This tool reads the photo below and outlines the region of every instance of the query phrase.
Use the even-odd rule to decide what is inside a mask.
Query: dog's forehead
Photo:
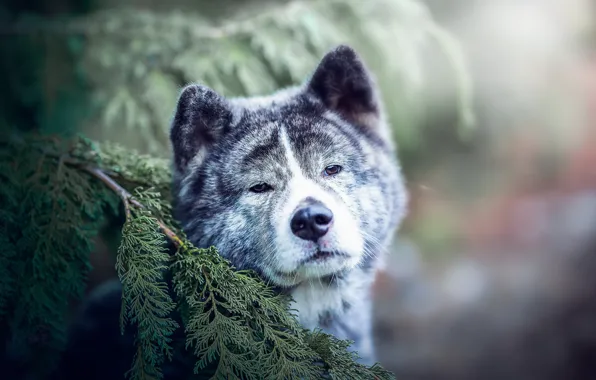
[[[287,150],[290,146],[293,151],[297,146],[305,147],[303,141],[311,139],[316,130],[324,129],[321,118],[309,113],[293,112],[286,112],[285,107],[264,107],[256,109],[245,110],[243,115],[235,126],[229,140],[232,145],[227,152],[234,156],[235,163],[246,167],[261,164],[265,161],[275,161],[279,163],[284,163],[288,154]],[[289,131],[292,131],[291,137]]]
[[[232,138],[234,155],[237,160],[236,164],[250,167],[268,161],[275,161],[283,164],[288,153],[286,149],[292,149],[291,153],[303,164],[307,165],[318,157],[337,154],[338,149],[343,149],[343,153],[348,154],[353,151],[357,144],[350,140],[350,136],[342,131],[334,121],[326,117],[324,110],[305,104],[280,105],[270,104],[258,108],[246,109],[235,127]]]

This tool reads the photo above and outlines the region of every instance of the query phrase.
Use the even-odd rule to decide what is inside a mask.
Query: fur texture
[[[363,362],[369,364],[375,361],[371,333],[371,301],[369,291],[379,262],[405,213],[407,196],[380,96],[373,78],[359,57],[349,46],[339,46],[324,57],[312,76],[303,85],[263,97],[226,99],[203,85],[190,85],[183,89],[179,98],[171,129],[174,166],[175,215],[191,241],[198,247],[214,246],[239,269],[254,269],[267,281],[294,298],[299,320],[306,328],[320,328],[342,339],[351,339]],[[301,239],[294,229],[305,227],[304,223],[295,224],[297,213],[312,211],[314,203],[332,217],[323,227],[323,234]]]

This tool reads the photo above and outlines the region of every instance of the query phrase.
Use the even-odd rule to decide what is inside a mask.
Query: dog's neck
[[[361,303],[364,299],[369,300],[369,293],[374,277],[374,273],[356,268],[352,270],[320,278],[307,280],[291,287],[276,287],[275,290],[281,294],[289,295],[293,298],[292,309],[297,310],[299,322],[306,328],[312,329],[319,326],[330,313],[337,316],[345,314],[354,306]]]

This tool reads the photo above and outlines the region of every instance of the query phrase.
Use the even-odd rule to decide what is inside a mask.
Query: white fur
[[[332,312],[341,318],[344,324],[354,331],[360,331],[368,329],[370,325],[369,314],[362,308],[369,308],[371,304],[366,301],[373,277],[353,275],[343,279],[341,284],[334,284],[330,285],[324,284],[317,280],[311,280],[304,282],[291,292],[294,300],[292,308],[297,311],[297,317],[301,325],[311,330],[319,327],[320,317],[327,312]],[[367,357],[373,354],[373,344],[369,334],[364,334],[358,346],[359,355]],[[344,311],[344,302],[351,306],[348,311]]]
[[[328,286],[315,280],[304,282],[292,291],[292,297],[294,301],[292,308],[298,312],[297,316],[301,325],[308,329],[312,330],[318,327],[320,315],[329,310],[342,310],[342,295],[340,289],[336,286]]]
[[[287,273],[293,285],[308,279],[315,279],[335,273],[345,268],[355,267],[361,261],[364,244],[364,240],[360,231],[358,223],[344,202],[304,175],[293,153],[287,136],[283,128],[281,136],[286,154],[291,179],[287,186],[288,194],[274,215],[274,224],[276,228],[276,236],[275,243],[277,251],[275,266],[278,272]],[[290,220],[297,207],[309,197],[321,202],[332,211],[334,216],[330,230],[319,242],[319,247],[313,242],[302,240],[293,234],[290,227]],[[341,251],[350,257],[334,257],[322,263],[308,263],[301,266],[300,262],[314,253],[317,249]],[[322,172],[325,167],[320,167]]]

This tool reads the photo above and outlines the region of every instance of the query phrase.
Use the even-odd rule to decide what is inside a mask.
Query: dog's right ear
[[[382,126],[380,122],[381,114],[381,102],[377,86],[371,74],[355,51],[347,45],[340,45],[324,56],[308,83],[308,90],[322,101],[327,108],[337,113],[347,121],[370,131],[375,131]]]
[[[173,156],[176,169],[181,173],[185,171],[189,163],[198,155],[204,156],[207,149],[224,134],[232,119],[232,112],[227,100],[208,87],[194,84],[185,87],[180,94],[170,131],[170,140],[173,150]]]

